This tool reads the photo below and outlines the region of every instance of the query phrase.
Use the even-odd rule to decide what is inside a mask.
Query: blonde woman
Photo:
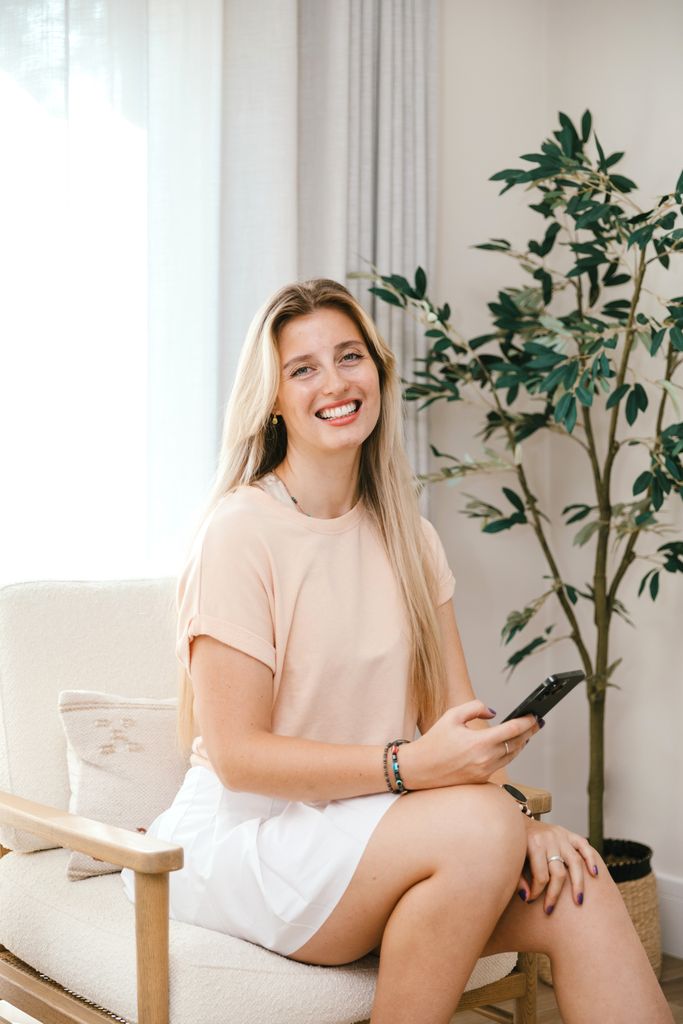
[[[528,819],[501,786],[507,766],[541,727],[533,716],[492,726],[495,713],[475,697],[463,657],[451,600],[455,582],[432,524],[419,516],[414,480],[402,445],[400,393],[394,357],[359,304],[341,284],[324,279],[283,287],[256,316],[247,335],[228,408],[216,484],[178,586],[178,656],[184,667],[180,725],[192,765],[172,806],[155,820],[149,832],[185,847],[185,867],[170,877],[171,917],[247,939],[294,960],[321,965],[343,964],[375,951],[381,955],[372,1024],[447,1024],[478,957],[500,951],[547,951],[564,1020],[578,1024],[672,1020],[616,889],[597,853],[578,834]],[[132,873],[123,872],[125,888],[133,899]]]

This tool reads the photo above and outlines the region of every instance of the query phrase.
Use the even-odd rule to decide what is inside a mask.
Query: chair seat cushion
[[[69,883],[65,871],[70,852],[59,849],[31,853],[10,853],[0,860],[0,941],[19,958],[68,989],[132,1021],[137,1021],[134,906],[126,898],[119,875],[107,875]],[[221,933],[170,920],[169,940],[171,1024],[298,1024],[315,1018],[316,1024],[352,1024],[370,1017],[378,960],[373,955],[343,967],[317,967],[300,964],[249,943]],[[506,976],[516,963],[515,953],[480,959],[466,988],[478,987]]]

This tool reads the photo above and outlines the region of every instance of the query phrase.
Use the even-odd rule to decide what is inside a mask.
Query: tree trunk
[[[589,802],[589,842],[602,856],[604,841],[603,808],[604,780],[604,731],[605,709],[605,690],[595,692],[590,699],[590,771],[588,788]]]

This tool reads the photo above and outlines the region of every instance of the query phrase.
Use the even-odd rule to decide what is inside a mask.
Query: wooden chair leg
[[[524,995],[515,1000],[515,1009],[514,1024],[536,1024],[537,1014],[537,959],[536,954],[519,953],[518,958],[518,967],[527,977],[526,991]]]
[[[135,872],[135,898],[138,1024],[169,1024],[169,957],[168,952],[169,930],[169,874],[146,874]]]

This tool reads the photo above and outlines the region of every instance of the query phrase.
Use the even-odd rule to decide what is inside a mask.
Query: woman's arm
[[[191,642],[190,663],[195,701],[195,711],[209,759],[221,782],[229,789],[259,793],[307,802],[335,799],[386,791],[382,761],[383,746],[333,744],[272,734],[273,672],[260,661],[207,635],[200,635]]]
[[[375,745],[334,744],[273,734],[271,718],[273,683],[272,671],[260,661],[211,637],[202,634],[192,641],[190,654],[196,713],[209,760],[226,788],[309,802],[337,799],[386,791],[382,760],[383,746]],[[482,732],[467,728],[467,721],[490,714],[480,701],[471,701],[443,715],[429,735],[402,749],[400,765],[408,789],[486,782],[505,756],[504,741],[508,741],[513,752],[520,750],[525,738],[538,728],[532,715]],[[410,764],[410,777],[405,778],[404,764]]]
[[[437,617],[440,628],[441,643],[446,676],[447,692],[447,707],[453,707],[477,699],[470,678],[458,629],[452,599],[437,607]],[[506,769],[502,767],[492,774],[490,781],[500,784],[509,780]],[[474,719],[468,723],[468,728],[485,729],[489,727],[488,722],[482,719]],[[424,720],[418,724],[421,733],[425,733],[435,722]]]

